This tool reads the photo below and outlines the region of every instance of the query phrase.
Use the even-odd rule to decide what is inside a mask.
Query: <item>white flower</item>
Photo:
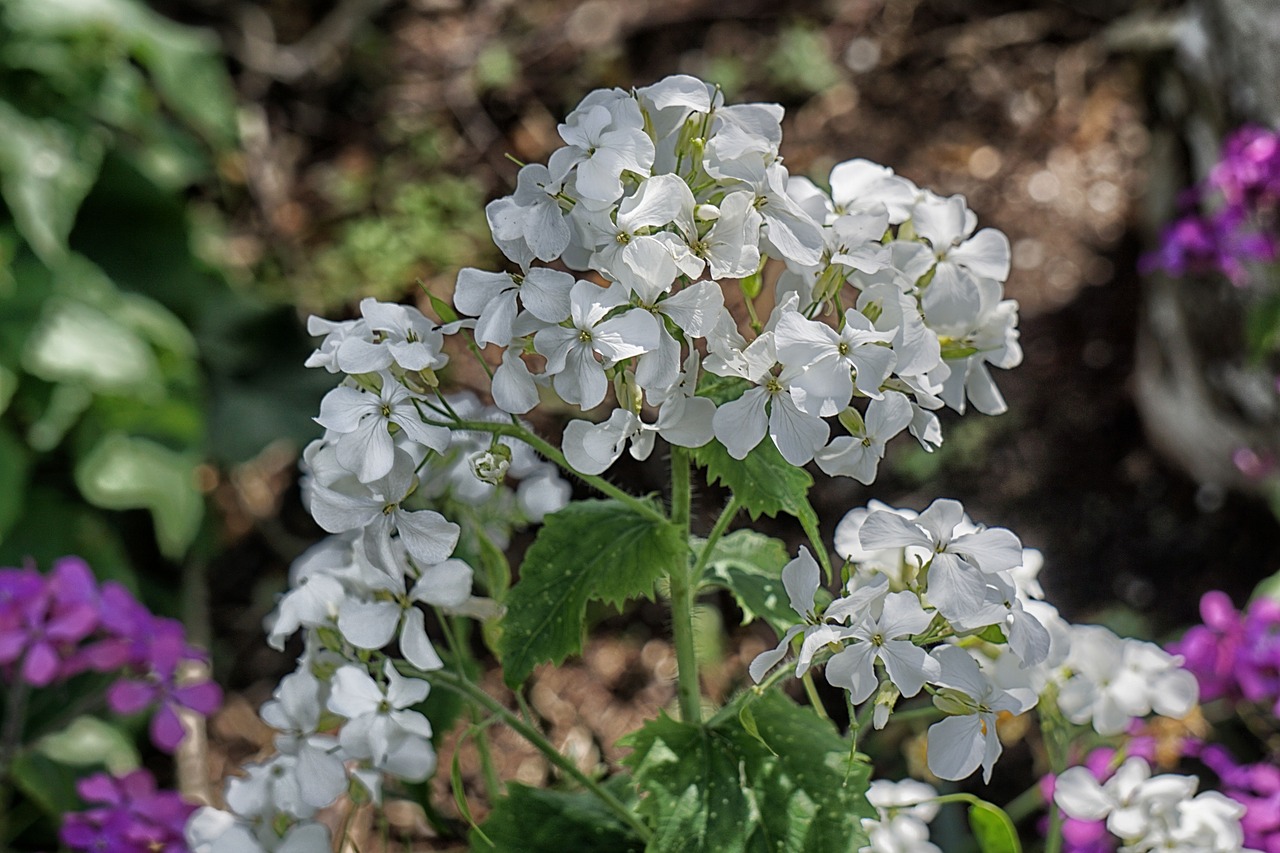
[[[360,305],[364,323],[363,328],[369,337],[348,333],[337,347],[335,361],[341,371],[350,374],[374,373],[385,370],[395,364],[409,371],[436,370],[448,363],[448,356],[442,353],[443,337],[447,330],[438,326],[412,306],[381,302],[367,297]]]
[[[909,520],[893,512],[876,512],[869,515],[859,531],[863,548],[874,551],[900,547],[917,547],[933,554],[928,570],[928,599],[949,619],[962,621],[973,618],[983,607],[986,596],[986,582],[982,574],[1002,571],[1020,565],[1022,557],[1021,543],[1014,534],[1003,528],[978,528],[975,532],[954,535],[965,518],[963,506],[955,500],[937,499],[915,519]]]
[[[869,614],[850,628],[844,637],[854,641],[832,657],[826,666],[826,678],[832,685],[849,690],[852,704],[859,704],[869,698],[879,684],[874,668],[875,660],[884,663],[889,678],[904,696],[909,698],[917,694],[925,682],[936,679],[941,673],[939,664],[910,640],[911,635],[923,632],[933,620],[932,614],[923,610],[916,595],[910,592],[889,593],[883,600],[883,613],[876,619]]]
[[[815,458],[820,469],[830,476],[849,476],[866,485],[874,482],[880,461],[884,455],[887,442],[908,427],[912,418],[912,408],[907,396],[896,392],[886,392],[882,399],[871,399],[861,429],[850,436],[838,436],[825,448],[817,453]]]
[[[400,543],[420,565],[430,565],[442,562],[450,556],[458,540],[460,528],[436,512],[427,510],[411,511],[401,505],[412,492],[415,480],[413,459],[397,449],[394,465],[386,476],[367,484],[355,484],[341,481],[327,486],[316,483],[312,484],[310,509],[317,523],[328,532],[361,531],[366,555],[379,561],[383,570],[392,573],[399,564],[391,539],[393,532],[398,534]],[[350,491],[338,491],[345,487]]]
[[[388,373],[380,373],[380,387],[377,392],[345,385],[333,389],[322,399],[317,423],[336,434],[337,460],[343,467],[357,475],[362,482],[368,483],[387,475],[391,470],[395,452],[395,441],[391,433],[392,426],[402,430],[411,441],[440,452],[448,448],[451,436],[448,429],[424,423],[414,403],[423,399],[412,394]]]
[[[429,693],[430,685],[423,680],[402,678],[388,660],[384,672],[386,683],[380,687],[361,666],[346,665],[334,673],[332,690],[328,702],[329,709],[349,720],[341,730],[340,741],[344,750],[354,758],[368,759],[374,767],[406,781],[421,781],[430,775],[435,765],[435,755],[430,742],[431,725],[421,713],[406,709],[423,701]]]
[[[643,130],[643,117],[637,103],[628,97],[611,101],[609,106],[597,104],[580,106],[558,129],[561,137],[568,145],[553,152],[548,164],[551,177],[561,181],[572,170],[576,170],[576,189],[582,198],[607,204],[617,201],[623,194],[621,175],[625,170],[644,177],[649,176],[655,153],[653,142]]]
[[[373,650],[384,648],[399,631],[399,645],[402,656],[420,670],[428,671],[441,668],[443,664],[426,634],[424,613],[416,604],[421,603],[448,608],[460,607],[470,599],[473,570],[462,560],[451,559],[424,568],[421,576],[406,595],[403,578],[378,573],[371,578],[372,599],[349,597],[340,605],[337,626],[342,635],[357,648]]]
[[[825,624],[816,613],[815,595],[820,585],[819,566],[805,546],[800,546],[798,557],[787,563],[782,572],[782,580],[792,608],[805,622],[787,630],[775,649],[761,653],[749,664],[749,674],[756,683],[760,683],[769,670],[786,655],[793,638],[803,632],[804,636],[796,667],[796,677],[802,677],[810,667],[813,655],[826,644],[837,641],[848,635],[848,629],[841,626]]]
[[[892,341],[893,331],[878,332],[866,317],[853,309],[845,311],[843,328],[839,332],[824,323],[808,320],[796,312],[788,312],[779,320],[775,334],[776,345],[779,361],[798,373],[792,383],[792,393],[799,408],[808,414],[824,417],[834,416],[849,405],[855,386],[864,396],[881,398],[880,386],[892,371],[896,360],[892,349],[880,345]]]
[[[571,233],[557,197],[563,189],[563,182],[553,179],[547,167],[540,164],[529,164],[521,168],[517,176],[517,190],[512,196],[491,202],[486,211],[496,243],[511,257],[505,246],[520,245],[533,257],[548,263],[558,257],[570,243]],[[517,262],[525,252],[516,250]]]
[[[1154,710],[1163,715],[1180,718],[1189,713],[1199,694],[1194,676],[1179,667],[1181,659],[1168,654],[1154,644],[1121,638],[1103,626],[1071,626],[1071,649],[1066,663],[1071,673],[1058,691],[1058,703],[1067,718],[1077,724],[1091,723],[1096,731],[1104,735],[1119,734],[1126,729],[1131,719],[1144,716]]]
[[[1002,690],[984,675],[975,659],[958,646],[945,645],[933,650],[933,656],[941,666],[942,672],[935,682],[945,688],[934,695],[934,703],[951,715],[930,727],[927,736],[927,760],[930,770],[941,779],[962,780],[982,766],[984,783],[990,781],[992,768],[1003,750],[996,732],[996,714],[1002,711],[1017,715],[1029,710],[1036,702],[1035,694],[1028,690]]]
[[[283,678],[273,695],[273,699],[263,705],[260,715],[266,723],[280,732],[275,739],[276,746],[282,754],[297,758],[296,775],[302,799],[310,806],[322,808],[330,804],[347,788],[347,775],[338,751],[338,740],[332,736],[316,733],[327,690],[326,686],[305,668]]]
[[[894,174],[893,169],[862,159],[843,161],[832,168],[829,180],[834,214],[864,212],[883,205],[887,210],[890,223],[899,224],[908,218],[919,193],[918,189],[911,181]]]
[[[916,232],[930,241],[937,261],[933,279],[924,290],[922,299],[925,315],[934,322],[944,324],[962,323],[978,314],[982,301],[975,278],[984,278],[1003,283],[1009,274],[1011,253],[1008,237],[994,229],[985,229],[973,235],[976,218],[967,208],[963,195],[943,199],[928,192],[914,207],[912,219]]]
[[[545,268],[524,269],[520,274],[487,272],[465,267],[458,274],[453,302],[459,311],[479,318],[475,328],[475,340],[481,344],[492,343],[503,347],[511,343],[518,312],[517,299],[537,319],[548,324],[559,324],[570,317],[570,292],[576,280],[567,273]]]
[[[547,359],[546,374],[553,375],[556,392],[566,401],[588,410],[603,401],[608,386],[604,370],[617,362],[654,349],[658,344],[657,324],[652,315],[643,309],[634,309],[610,320],[603,319],[613,309],[626,303],[626,294],[619,286],[603,289],[589,282],[579,280],[571,291],[571,324],[568,328],[557,326],[541,329],[535,336],[535,346]],[[597,361],[597,353],[604,361]]]

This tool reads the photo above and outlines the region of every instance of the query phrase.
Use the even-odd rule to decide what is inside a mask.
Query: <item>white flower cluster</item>
[[[1135,718],[1153,712],[1179,719],[1190,712],[1198,697],[1194,676],[1178,667],[1182,661],[1149,643],[1119,638],[1104,627],[1068,625],[1046,601],[1036,578],[1042,559],[1008,530],[974,525],[958,502],[941,498],[919,513],[875,503],[847,514],[836,530],[836,551],[846,559],[850,577],[843,593],[818,614],[814,598],[820,583],[818,566],[805,548],[782,570],[792,607],[804,621],[788,630],[777,647],[755,658],[749,672],[758,683],[787,654],[795,637],[802,636],[796,668],[798,678],[807,671],[820,651],[835,650],[826,661],[827,682],[847,690],[854,705],[874,698],[873,725],[882,729],[899,697],[911,698],[925,689],[946,717],[928,730],[927,765],[941,779],[959,780],[981,767],[987,782],[1002,749],[995,727],[998,713],[1021,714],[1035,706],[1048,686],[1053,685],[1063,714],[1078,725],[1092,722],[1099,734],[1119,734]]]
[[[1152,776],[1150,767],[1143,759],[1134,757],[1125,761],[1105,784],[1100,784],[1089,769],[1079,766],[1068,769],[1056,779],[1054,800],[1067,816],[1081,820],[1106,822],[1107,830],[1123,841],[1119,853],[1147,853],[1152,850],[1173,853],[1261,853],[1244,848],[1240,822],[1246,807],[1214,790],[1196,794],[1198,783],[1197,777],[1168,774]]]
[[[941,853],[941,849],[930,842],[928,825],[938,813],[939,805],[930,801],[938,798],[938,792],[930,785],[911,779],[897,781],[876,779],[871,782],[867,797],[877,812],[877,819],[864,818],[861,823],[870,840],[870,845],[861,848],[861,853]]]
[[[873,163],[853,159],[832,169],[829,192],[788,173],[780,156],[782,107],[772,104],[725,105],[719,90],[690,76],[674,76],[630,93],[620,89],[592,91],[558,128],[564,144],[544,165],[523,166],[515,193],[486,208],[494,240],[519,271],[504,274],[465,269],[458,276],[454,304],[475,319],[475,340],[506,348],[493,380],[493,398],[503,411],[522,415],[538,404],[540,383],[585,411],[603,402],[612,379],[619,407],[602,423],[578,420],[566,429],[563,451],[577,470],[596,475],[609,467],[631,441],[633,456],[646,458],[656,433],[677,446],[698,447],[715,437],[740,460],[768,435],[791,465],[816,461],[825,472],[872,483],[887,440],[907,429],[929,450],[943,441],[935,410],[947,405],[964,412],[966,402],[991,415],[1006,408],[987,368],[1019,364],[1016,302],[1001,298],[1011,262],[1008,240],[992,228],[975,232],[976,218],[961,196],[940,197]],[[774,309],[766,324],[752,318],[750,340],[726,306],[725,282],[749,280],[757,293],[764,262],[770,257],[786,266],[775,282]],[[737,398],[717,403],[695,395],[702,371],[738,380]],[[595,273],[607,287],[545,265],[554,262],[569,270]],[[542,356],[542,372],[532,373],[525,354]],[[832,417],[845,429],[832,438]]]
[[[198,853],[261,851],[304,853],[330,850],[329,832],[313,815],[348,791],[380,802],[383,778],[424,781],[435,769],[431,722],[416,708],[428,697],[429,682],[415,676],[444,666],[427,632],[425,606],[479,618],[497,615],[495,603],[472,595],[473,567],[454,555],[463,527],[424,505],[448,505],[480,527],[467,532],[472,541],[482,534],[504,548],[513,527],[564,507],[570,490],[554,468],[521,442],[437,426],[429,422],[491,422],[509,417],[467,395],[438,396],[434,372],[448,360],[441,350],[448,327],[439,327],[413,308],[364,300],[360,318],[340,324],[313,320],[311,330],[326,337],[307,363],[347,377],[323,399],[318,419],[326,434],[304,450],[303,498],[314,519],[332,535],[304,553],[291,568],[290,586],[269,621],[269,643],[278,650],[301,628],[305,646],[296,671],[284,678],[260,716],[277,731],[275,757],[245,768],[246,776],[228,781],[225,810],[202,808],[187,825],[188,840]],[[507,475],[521,480],[515,488],[503,485]]]

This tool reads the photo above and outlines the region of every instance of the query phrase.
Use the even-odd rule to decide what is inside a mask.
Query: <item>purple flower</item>
[[[1205,747],[1201,757],[1204,763],[1219,776],[1222,793],[1245,806],[1247,812],[1241,821],[1246,846],[1271,853],[1280,853],[1280,768],[1269,762],[1247,765],[1237,764],[1225,748],[1217,745]]]
[[[1244,640],[1244,622],[1225,593],[1215,590],[1205,594],[1200,601],[1200,613],[1204,624],[1190,628],[1181,639],[1169,646],[1169,651],[1184,658],[1183,667],[1195,675],[1199,684],[1201,701],[1210,701],[1226,696],[1238,695],[1237,670],[1237,656]]]
[[[32,569],[0,569],[0,667],[20,661],[19,676],[28,683],[42,688],[62,676],[63,661],[75,646],[94,631],[99,621],[98,587],[86,563],[75,557],[65,557],[56,561],[47,577]]]
[[[140,640],[143,645],[142,660],[134,662],[143,674],[141,678],[124,678],[112,684],[107,693],[108,705],[114,712],[124,714],[136,713],[153,706],[160,706],[152,718],[149,729],[152,742],[159,748],[172,752],[185,736],[178,713],[178,708],[186,708],[208,717],[221,705],[221,691],[217,684],[208,680],[189,684],[179,684],[180,667],[184,662],[204,659],[200,653],[186,644],[183,626],[175,620],[152,618],[150,629]]]
[[[82,799],[99,807],[67,815],[60,831],[61,842],[74,851],[113,853],[186,853],[188,849],[183,836],[184,825],[197,807],[184,802],[176,792],[157,790],[153,777],[141,768],[118,778],[99,773],[80,781],[76,787]]]

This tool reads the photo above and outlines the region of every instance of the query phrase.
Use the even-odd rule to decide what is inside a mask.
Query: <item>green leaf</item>
[[[763,619],[780,635],[797,622],[797,616],[791,609],[789,598],[781,581],[781,569],[792,559],[783,542],[752,530],[739,530],[728,534],[716,543],[701,582],[703,588],[723,588],[730,593],[743,613],[743,624],[748,624],[758,618]],[[816,602],[821,610],[830,600],[830,594],[819,588]]]
[[[732,704],[708,724],[683,723],[662,715],[621,742],[635,751],[624,761],[632,767],[638,787],[645,795],[638,808],[656,832],[648,850],[657,853],[851,853],[868,843],[860,819],[876,815],[865,796],[870,783],[870,767],[855,756],[848,742],[827,722],[775,691],[755,699],[748,716],[754,725],[748,729]]]
[[[94,137],[80,134],[56,121],[35,119],[21,113],[4,100],[0,100],[0,193],[20,233],[43,262],[52,265],[66,255],[68,238],[81,203],[94,183],[103,155],[103,145]]]
[[[523,561],[518,582],[511,589],[506,600],[508,608],[498,646],[506,683],[514,688],[523,682],[539,662],[558,662],[582,649],[585,610],[588,600],[597,600],[618,606],[632,598],[652,595],[654,582],[686,558],[687,547],[675,525],[645,516],[619,501],[592,500],[576,502],[548,516]]]
[[[182,556],[197,535],[204,511],[203,499],[196,487],[194,470],[198,460],[190,455],[178,453],[147,439],[112,433],[104,437],[76,466],[75,479],[86,500],[97,506],[108,509],[148,509],[152,513],[158,543],[164,555],[175,559]]]
[[[166,18],[136,0],[9,0],[8,23],[19,31],[66,39],[85,39],[91,34],[115,50],[122,50],[150,73],[154,86],[169,108],[214,145],[229,145],[235,137],[235,106],[233,89],[219,54],[217,38],[211,32],[183,26]]]
[[[113,774],[122,775],[138,767],[140,763],[140,757],[131,739],[118,728],[92,716],[79,716],[61,731],[47,736],[37,742],[36,747],[45,756],[63,764],[79,767],[102,765]]]
[[[48,816],[59,819],[65,814],[81,809],[81,803],[74,788],[78,778],[77,772],[66,765],[51,759],[37,751],[27,750],[20,754],[11,764],[11,775],[18,788]]]
[[[968,815],[971,828],[982,853],[1021,853],[1021,847],[1015,826],[1009,816],[1000,808],[988,802],[979,800],[969,806]]]
[[[484,836],[474,832],[471,838],[472,850],[478,853],[631,853],[641,853],[645,848],[644,843],[593,795],[527,787],[518,783],[509,783],[507,795],[497,800],[483,828]],[[620,796],[628,779],[616,776],[607,786]]]
[[[787,463],[770,439],[766,438],[742,460],[735,460],[717,439],[692,451],[695,463],[706,470],[708,482],[722,484],[740,499],[753,520],[763,515],[772,517],[781,511],[799,518],[814,513],[808,504],[807,493],[814,481],[805,470]]]

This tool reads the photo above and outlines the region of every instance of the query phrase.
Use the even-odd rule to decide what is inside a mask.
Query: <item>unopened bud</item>
[[[883,681],[880,686],[874,700],[872,722],[875,729],[880,730],[884,728],[896,703],[901,694],[896,685],[889,681]]]
[[[933,704],[940,710],[949,715],[969,715],[978,712],[978,703],[967,694],[957,689],[944,687],[938,690],[933,696]]]
[[[507,445],[497,444],[486,450],[474,453],[468,459],[473,475],[483,482],[498,486],[504,479],[510,466],[511,456],[511,450]]]

